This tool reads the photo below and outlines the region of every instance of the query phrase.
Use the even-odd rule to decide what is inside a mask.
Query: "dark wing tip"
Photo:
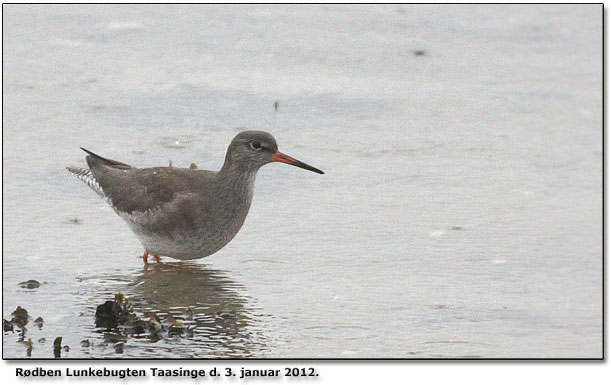
[[[82,150],[88,154],[96,157],[100,157],[100,156],[94,153],[93,152],[82,147],[78,147]]]
[[[130,165],[100,156],[82,147],[79,148],[88,154],[87,161],[91,168],[92,164],[90,162],[101,164],[106,166],[121,169],[129,169],[133,167]]]

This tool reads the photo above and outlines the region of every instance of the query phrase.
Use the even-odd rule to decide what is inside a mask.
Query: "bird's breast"
[[[122,216],[126,221],[145,248],[151,254],[167,256],[179,259],[193,259],[207,256],[219,250],[232,240],[242,227],[251,205],[254,187],[254,177],[252,182],[226,186],[199,196],[186,196],[182,199],[178,199],[172,204],[138,216]]]

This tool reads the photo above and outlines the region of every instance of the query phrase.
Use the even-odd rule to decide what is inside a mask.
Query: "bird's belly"
[[[202,258],[213,254],[230,242],[240,229],[245,219],[245,215],[238,217],[229,216],[215,222],[203,220],[190,223],[183,223],[177,218],[172,222],[161,222],[141,217],[133,217],[122,215],[122,216],[148,253],[153,255],[166,256],[177,259],[186,260]]]
[[[177,259],[186,260],[202,258],[211,255],[226,245],[234,236],[228,237],[221,234],[194,234],[191,236],[188,234],[174,234],[170,236],[159,234],[136,233],[136,235],[145,249],[150,254],[171,257]]]

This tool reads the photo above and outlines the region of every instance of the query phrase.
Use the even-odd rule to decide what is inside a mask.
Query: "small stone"
[[[10,321],[6,321],[8,320],[3,319],[3,330],[4,332],[13,331],[13,323]]]
[[[29,281],[20,282],[19,285],[21,288],[34,289],[39,288],[41,284],[41,283],[35,280],[27,280]]]
[[[32,323],[40,329],[42,329],[43,325],[43,318],[41,317],[37,317]]]

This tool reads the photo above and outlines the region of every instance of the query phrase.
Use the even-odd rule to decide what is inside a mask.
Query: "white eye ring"
[[[254,150],[259,151],[261,151],[263,147],[260,141],[254,140],[256,141],[252,141],[249,143],[251,148]]]

